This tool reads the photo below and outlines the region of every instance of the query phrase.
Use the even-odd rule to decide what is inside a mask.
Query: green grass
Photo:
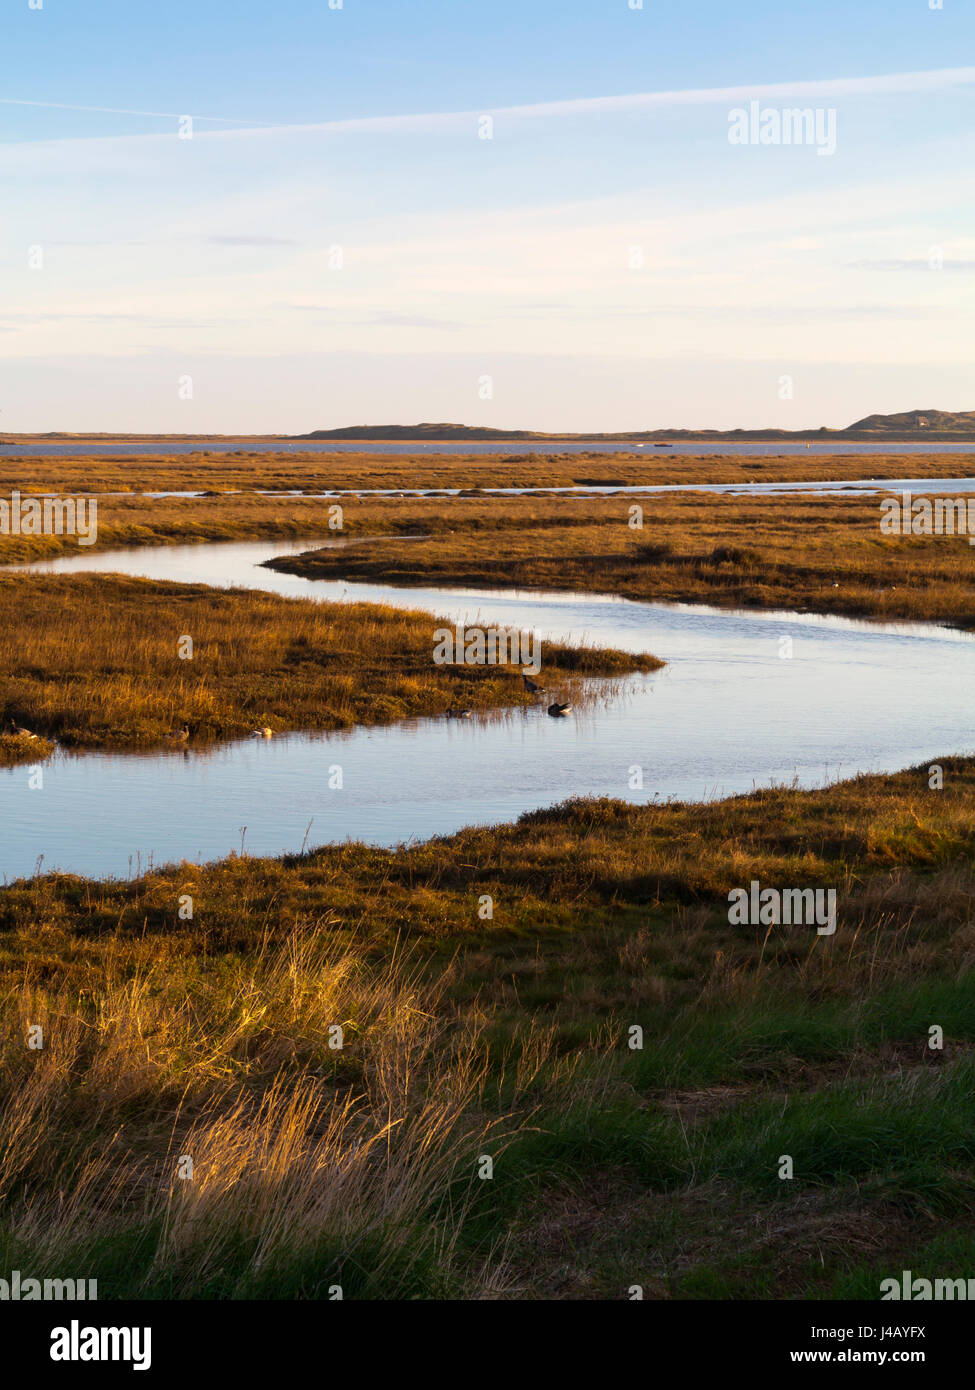
[[[860,1271],[909,1268],[948,1218],[960,1234],[975,1228],[975,872],[975,764],[945,759],[945,789],[932,793],[921,768],[810,792],[782,788],[704,806],[583,802],[392,852],[347,844],[275,861],[237,856],[212,866],[172,866],[131,881],[95,883],[56,874],[11,885],[0,895],[1,1229],[17,1268],[88,1270],[114,1296],[322,1298],[333,1281],[350,1297],[620,1298],[636,1282],[652,1297],[824,1297]],[[758,933],[728,925],[727,886],[755,875],[766,881],[838,885],[841,909],[835,938],[811,938],[793,927]],[[171,1180],[177,1154],[196,1155],[193,1187]],[[24,1048],[30,1022],[45,1026],[44,1052]],[[476,916],[481,892],[495,896],[494,921]],[[343,1052],[329,1051],[328,1024],[345,1027]],[[177,919],[180,893],[193,894],[194,920]],[[927,1047],[932,1023],[945,1030],[942,1053]],[[780,1155],[793,1156],[794,1179],[778,1178]],[[643,1049],[627,1046],[631,1025],[643,1027]],[[492,1178],[478,1177],[481,1156],[494,1159]]]

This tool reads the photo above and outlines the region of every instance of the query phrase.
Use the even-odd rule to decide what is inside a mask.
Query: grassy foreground
[[[200,585],[165,584],[114,576],[0,575],[0,728],[14,722],[71,747],[152,747],[186,726],[192,742],[238,737],[258,728],[331,730],[422,715],[441,715],[453,705],[478,710],[532,703],[522,684],[520,665],[434,665],[434,631],[450,624],[429,614],[366,604],[326,604],[240,591],[228,593]],[[653,657],[593,648],[543,644],[543,676],[570,690],[576,678],[653,670],[663,664]],[[44,751],[41,742],[0,738],[0,762],[35,761]]]
[[[349,844],[278,862],[236,857],[208,867],[182,864],[124,884],[50,876],[13,885],[0,896],[0,1259],[10,1268],[99,1278],[99,1296],[328,1298],[338,1284],[346,1297],[623,1297],[637,1283],[648,1297],[878,1297],[880,1279],[908,1267],[918,1274],[966,1274],[975,1252],[975,761],[949,761],[936,791],[928,768],[846,782],[824,791],[770,790],[706,806],[581,802],[394,852]],[[838,932],[729,926],[726,893],[756,877],[768,885],[833,886],[839,893]],[[782,1155],[793,1157],[794,1177],[779,1178]],[[943,1028],[943,1049],[929,1047],[931,1027]],[[28,1046],[32,1026],[43,1028],[43,1048]]]

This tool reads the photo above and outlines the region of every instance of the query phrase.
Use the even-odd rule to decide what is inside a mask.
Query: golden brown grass
[[[344,533],[362,544],[319,554],[313,562],[287,558],[277,566],[316,576],[411,584],[435,583],[593,590],[633,598],[707,602],[723,606],[785,607],[884,619],[934,620],[973,626],[975,551],[964,536],[888,537],[881,535],[879,498],[740,498],[694,494],[669,494],[650,497],[579,497],[426,499],[395,498],[343,500]],[[103,502],[99,518],[99,548],[209,540],[296,538],[329,534],[329,502],[246,497],[157,502],[131,497]],[[69,537],[0,538],[0,561],[16,562],[75,548]],[[643,529],[628,526],[633,501],[643,508]],[[384,536],[381,547],[368,542],[372,535]],[[428,540],[394,540],[420,534]]]
[[[42,1274],[72,1270],[100,1279],[100,1297],[326,1297],[335,1283],[350,1297],[621,1297],[637,1281],[653,1296],[829,1296],[853,1271],[876,1297],[873,1268],[913,1267],[946,1218],[975,1254],[975,1007],[975,761],[944,759],[944,790],[931,790],[924,767],[811,792],[779,788],[704,806],[580,802],[395,851],[342,844],[299,857],[172,866],[126,882],[94,883],[56,874],[7,886],[0,902],[0,1263]],[[436,619],[381,609],[338,609],[125,579],[0,579],[4,714],[29,725],[37,708],[67,739],[111,741],[121,723],[136,740],[189,721],[208,735],[258,724],[316,727],[425,711],[425,700],[480,706],[522,699],[518,679],[475,670],[422,672]],[[630,498],[363,502],[345,505],[352,534],[430,531],[431,541],[316,557],[314,572],[418,582],[513,583],[972,623],[971,550],[962,540],[883,541],[876,500],[646,498],[643,533],[626,527]],[[108,507],[101,543],[324,532],[325,504],[248,498],[153,504],[130,497]],[[831,886],[839,893],[837,934],[730,926],[726,893],[755,879],[779,886]],[[492,463],[556,478],[592,465],[578,459]],[[773,1168],[780,1152],[798,1155],[798,1180],[784,1193]],[[175,639],[193,633],[198,661],[176,664]],[[945,1027],[945,1051],[928,1049],[930,1023]],[[641,1052],[625,1045],[631,1024],[645,1028]],[[25,1046],[31,1024],[44,1027],[44,1049]],[[483,1154],[496,1162],[493,1182],[476,1177]],[[237,460],[240,470],[305,463]],[[193,1180],[176,1177],[177,1160],[190,1156]],[[493,920],[477,915],[483,894],[493,898]],[[456,466],[488,478],[482,459]]]
[[[432,1285],[447,1294],[453,1279],[452,1230],[462,1218],[462,1188],[473,1181],[473,1158],[483,1146],[503,1147],[502,1127],[477,1113],[485,1066],[475,1018],[450,1038],[440,1007],[443,988],[420,980],[414,965],[395,956],[383,968],[366,970],[361,955],[329,942],[324,923],[305,923],[302,935],[259,945],[246,959],[203,961],[176,979],[164,954],[135,959],[118,940],[106,942],[82,990],[42,984],[29,974],[6,999],[2,1026],[3,1108],[0,1112],[0,1197],[5,1215],[0,1243],[28,1248],[36,1261],[84,1259],[94,1245],[120,1238],[137,1243],[144,1284],[132,1292],[186,1296],[205,1288],[214,1296],[241,1296],[273,1286],[284,1269],[308,1279],[305,1296],[327,1296],[323,1285],[362,1285],[390,1297],[417,1266],[434,1266]],[[429,1220],[453,1183],[458,1202],[434,1227]],[[43,1049],[24,1047],[29,1027],[43,1027]],[[333,1026],[343,1029],[342,1050],[330,1047]],[[482,1274],[486,1290],[501,1272],[493,1266]]]
[[[242,443],[239,451],[167,455],[163,446],[156,455],[126,455],[123,446],[108,456],[78,454],[70,457],[8,456],[0,452],[0,493],[58,490],[63,492],[280,490],[369,489],[603,486],[824,480],[843,481],[860,478],[959,477],[975,476],[975,455],[968,453],[899,454],[894,445],[884,454],[858,454],[854,443],[840,455],[818,455],[814,452],[763,456],[691,454],[649,449],[609,453],[566,454],[555,446],[540,453],[482,454],[413,452],[405,454],[377,453],[366,448],[359,452],[277,452]]]
[[[528,703],[519,667],[434,665],[434,633],[445,622],[430,615],[374,605],[328,604],[107,576],[0,576],[0,722],[13,721],[74,746],[151,745],[188,726],[192,741],[245,735],[256,728],[329,730],[422,715],[442,715],[451,705],[481,710]],[[661,665],[653,658],[591,648],[544,645],[544,664],[570,686],[574,677],[617,674]],[[192,659],[181,659],[181,640],[192,638]],[[18,757],[31,750],[23,741],[9,748]]]
[[[230,948],[263,935],[267,922],[286,932],[327,911],[335,933],[355,931],[357,940],[383,952],[406,935],[437,943],[472,939],[488,930],[492,940],[534,939],[538,932],[570,930],[581,912],[652,911],[659,902],[681,903],[680,940],[665,935],[653,949],[680,955],[691,941],[713,943],[710,905],[727,902],[728,890],[754,878],[781,884],[816,883],[854,894],[875,920],[903,916],[912,902],[918,921],[934,922],[940,899],[945,919],[966,912],[964,887],[975,851],[975,760],[943,759],[944,789],[930,790],[926,767],[887,776],[865,776],[821,790],[770,789],[707,804],[662,803],[639,807],[616,801],[580,801],[523,816],[515,825],[471,829],[394,851],[357,845],[324,847],[307,856],[278,861],[235,857],[215,865],[154,873],[131,883],[86,884],[56,875],[6,890],[0,901],[0,930],[14,927],[34,909],[40,922],[95,935],[124,923],[128,932],[148,930],[167,942],[166,951]],[[177,899],[190,891],[203,925],[177,924]],[[747,954],[762,947],[758,937],[744,941],[726,922],[721,935]],[[478,900],[485,892],[493,897],[494,915],[490,929],[477,917]],[[838,940],[819,939],[815,951],[836,957]],[[924,889],[923,878],[943,874],[936,894]],[[701,983],[696,961],[686,978],[696,987]],[[30,939],[7,937],[8,951]]]
[[[414,503],[398,502],[396,512],[405,530],[427,530],[430,539],[282,557],[272,567],[310,577],[428,585],[433,584],[583,590],[611,593],[630,599],[700,602],[726,607],[784,608],[890,620],[939,621],[966,627],[975,626],[975,551],[966,536],[896,537],[881,535],[879,498],[738,498],[691,493],[636,499],[643,510],[641,529],[629,527],[631,498],[585,499],[548,498],[504,503],[463,502],[437,517]],[[369,527],[377,530],[376,508],[370,508]]]
[[[311,574],[412,584],[432,582],[590,589],[638,599],[664,599],[762,607],[790,607],[844,615],[975,624],[974,552],[966,537],[882,537],[879,498],[735,497],[686,493],[612,497],[548,495],[515,499],[474,494],[460,498],[341,498],[343,534],[366,543],[305,562],[288,558],[281,566]],[[140,486],[350,486],[551,486],[574,482],[681,482],[971,475],[975,455],[755,459],[703,458],[569,460],[437,457],[413,460],[391,455],[207,458],[104,461],[105,477],[91,460],[39,460],[31,486]],[[253,491],[195,499],[101,498],[98,547],[339,534],[330,530],[332,500],[258,497]],[[40,557],[76,548],[69,537],[2,537],[0,563]],[[6,460],[9,486],[27,486],[19,460]],[[643,509],[643,529],[628,526],[634,503]],[[387,538],[418,534],[430,539],[399,543]],[[386,536],[381,549],[368,543],[371,535]],[[261,476],[264,466],[282,470],[279,475]]]
[[[12,733],[0,733],[0,767],[8,767],[26,763],[43,762],[54,752],[54,744],[45,738],[28,734],[20,734]]]
[[[394,852],[339,845],[302,858],[175,866],[122,884],[49,876],[9,887],[0,898],[0,1249],[13,1268],[85,1272],[100,1279],[100,1296],[323,1297],[338,1283],[348,1297],[618,1296],[639,1279],[649,1241],[668,1281],[710,1277],[710,1268],[747,1248],[764,1271],[759,1219],[814,1235],[815,1184],[764,1196],[760,1144],[781,1153],[783,1124],[807,1163],[825,1164],[821,1125],[853,1145],[858,1124],[885,1124],[890,1144],[915,1146],[919,1174],[886,1177],[875,1142],[838,1158],[829,1207],[871,1230],[885,1209],[886,1244],[899,1252],[929,1235],[918,1203],[949,1203],[959,1231],[972,1225],[958,1138],[950,1176],[938,1166],[936,1138],[959,1107],[957,1067],[975,1041],[970,985],[975,959],[975,762],[946,761],[944,791],[930,791],[924,769],[856,780],[822,791],[771,790],[704,807],[585,802]],[[827,940],[797,929],[743,930],[727,924],[726,889],[753,876],[767,883],[835,884],[840,890],[839,932]],[[831,1235],[814,1278],[801,1251],[776,1250],[783,1290],[827,1292],[849,1261]],[[552,1211],[598,1195],[602,1222],[556,1218],[559,1233],[577,1238],[567,1279],[565,1239],[553,1240]],[[931,1019],[944,1023],[947,1052],[932,1056],[925,1031]],[[907,1133],[902,1086],[916,1096],[918,1136]],[[647,1034],[642,1054],[626,1049],[627,1028],[639,1021]],[[493,1184],[475,1176],[483,1154],[495,1159]],[[483,892],[494,896],[494,921],[476,915]],[[35,1024],[44,1029],[43,1050],[24,1045]],[[192,1181],[175,1176],[180,1157],[193,1159]],[[192,920],[176,916],[183,895],[193,897]],[[855,1188],[843,1177],[855,1160],[863,1169]]]

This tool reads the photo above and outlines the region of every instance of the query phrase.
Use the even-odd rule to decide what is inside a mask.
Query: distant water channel
[[[862,497],[907,491],[914,493],[955,493],[975,490],[975,477],[928,478],[866,479],[821,481],[705,484],[655,484],[585,483],[549,487],[419,488],[380,489],[334,488],[318,492],[296,489],[285,491],[255,489],[255,495],[267,497],[316,499],[346,497],[430,497],[451,500],[459,498],[561,495],[607,496],[689,492],[747,497],[785,494]],[[205,491],[178,491],[112,492],[92,494],[99,497],[121,497],[140,496],[155,500],[179,498],[197,499],[209,496]],[[242,495],[238,489],[220,495]],[[41,492],[40,496],[54,496],[59,494]]]
[[[298,578],[260,567],[273,556],[336,544],[332,541],[222,543],[71,554],[28,567],[38,573],[110,572],[342,602],[373,601],[431,612],[459,622],[531,628],[545,641],[586,642],[657,654],[669,664],[656,674],[592,683],[588,697],[567,720],[548,719],[543,705],[461,721],[432,717],[334,735],[299,734],[149,754],[59,753],[44,769],[44,789],[30,789],[27,768],[0,770],[0,879],[11,880],[43,867],[93,876],[123,875],[178,859],[209,861],[235,849],[268,856],[350,838],[383,846],[505,820],[577,795],[613,796],[638,803],[667,798],[706,799],[781,782],[815,786],[862,771],[888,771],[975,749],[975,638],[948,628],[908,624],[880,624],[783,612],[743,613],[682,604],[638,603],[590,594],[396,587]],[[341,767],[342,790],[329,788],[334,768]],[[643,789],[631,787],[636,766],[642,769]],[[784,638],[792,638],[792,658],[781,656]]]
[[[975,442],[809,441],[677,441],[666,447],[655,447],[653,442],[584,440],[442,441],[302,440],[281,438],[262,440],[180,440],[128,441],[42,440],[25,444],[0,442],[0,458],[24,456],[82,457],[163,455],[170,456],[203,453],[359,453],[400,455],[445,454],[452,455],[501,454],[525,455],[643,453],[652,458],[670,455],[712,456],[839,455],[963,454],[975,452]]]

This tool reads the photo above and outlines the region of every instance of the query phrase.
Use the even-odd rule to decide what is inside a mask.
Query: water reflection
[[[740,613],[682,604],[641,604],[602,595],[475,590],[417,589],[305,579],[260,567],[272,556],[340,543],[327,539],[213,544],[67,555],[29,567],[38,572],[114,571],[160,579],[260,589],[295,597],[374,601],[428,611],[457,622],[519,626],[549,641],[586,641],[655,654],[670,663],[659,672],[615,682],[590,682],[567,719],[548,719],[544,704],[460,720],[434,718],[326,735],[300,734],[149,754],[58,754],[45,770],[43,791],[30,790],[26,768],[0,771],[0,873],[8,879],[30,873],[41,854],[46,867],[99,876],[179,859],[208,860],[240,848],[242,826],[248,853],[274,855],[348,837],[384,845],[499,821],[578,795],[609,795],[640,803],[668,797],[699,799],[795,780],[808,787],[859,771],[891,770],[973,750],[971,690],[975,687],[975,640],[960,631],[911,623],[887,624],[784,612]],[[341,767],[342,789],[329,786],[333,768]],[[783,637],[791,638],[791,658],[781,656]],[[641,768],[643,787],[633,786],[633,768]]]

